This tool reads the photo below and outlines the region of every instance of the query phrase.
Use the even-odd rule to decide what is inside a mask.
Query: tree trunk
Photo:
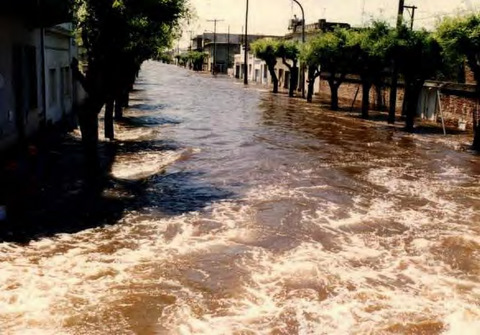
[[[474,124],[474,138],[473,142],[472,147],[473,150],[480,151],[480,121],[478,121],[477,121],[475,126]],[[478,115],[477,118],[478,120]]]
[[[104,121],[104,126],[105,138],[112,140],[114,139],[114,124],[113,120],[114,108],[114,99],[109,97],[106,103]]]
[[[274,69],[275,64],[271,64],[271,63],[267,65],[268,67],[269,73],[270,73],[273,85],[273,93],[278,93],[278,79],[275,72],[275,67]]]
[[[123,118],[123,106],[124,104],[121,98],[117,98],[115,101],[115,107],[114,112],[115,116],[115,120],[122,120]]]
[[[373,84],[368,80],[364,80],[362,84],[362,118],[367,119],[369,118],[370,98],[370,91]]]
[[[316,74],[315,76],[316,68],[311,66],[308,69],[308,85],[307,98],[307,102],[311,102],[310,103],[313,101],[314,87],[316,79]]]
[[[290,79],[289,96],[292,97],[294,96],[294,93],[298,85],[298,76],[299,72],[298,71],[298,67],[295,66],[290,69],[291,71]]]
[[[338,90],[339,86],[335,81],[334,79],[329,79],[328,82],[330,87],[331,93],[331,110],[336,111],[337,111],[339,107],[338,100]]]
[[[417,112],[418,102],[421,93],[421,89],[423,86],[423,82],[416,82],[410,83],[406,81],[405,86],[406,94],[407,92],[406,99],[407,97],[406,104],[406,130],[413,133],[415,120]]]
[[[389,109],[388,122],[389,124],[393,124],[395,123],[396,115],[396,104],[397,98],[398,76],[398,68],[396,64],[394,64],[394,70],[392,75],[392,79],[390,93],[390,104]]]
[[[129,89],[127,89],[123,92],[122,97],[121,101],[123,102],[122,107],[127,108],[129,107],[129,100],[130,96],[129,93]]]

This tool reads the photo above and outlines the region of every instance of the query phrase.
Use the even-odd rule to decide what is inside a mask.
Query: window
[[[56,69],[50,69],[49,72],[49,105],[55,105],[57,102],[57,74]]]
[[[264,68],[264,74],[263,75],[266,80],[267,76],[267,72],[268,68],[265,64],[263,68]]]
[[[252,66],[253,65],[249,64],[249,76],[252,72]]]

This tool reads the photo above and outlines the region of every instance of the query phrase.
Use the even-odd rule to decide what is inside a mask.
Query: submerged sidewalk
[[[75,231],[90,225],[97,225],[97,221],[92,222],[89,218],[102,212],[103,203],[99,199],[115,153],[114,143],[102,143],[99,148],[100,166],[100,171],[93,177],[86,167],[84,153],[80,137],[74,133],[64,134],[55,131],[37,137],[22,149],[16,148],[4,153],[0,163],[0,205],[5,211],[0,217],[0,241],[26,242],[37,237],[63,232]]]

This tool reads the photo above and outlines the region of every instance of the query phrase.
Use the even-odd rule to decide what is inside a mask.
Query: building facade
[[[75,100],[75,90],[69,65],[72,58],[77,52],[71,36],[71,25],[65,24],[45,29],[32,27],[20,19],[0,16],[0,151],[20,141],[25,140],[39,130],[41,126],[49,123],[53,124],[59,122],[67,115],[72,113]]]
[[[245,36],[242,34],[231,34],[219,33],[215,34],[211,33],[205,33],[192,39],[193,43],[192,48],[197,51],[201,51],[206,53],[203,70],[206,71],[211,71],[216,63],[216,73],[228,73],[228,69],[234,67],[235,55],[243,52]],[[278,38],[278,36],[257,35],[248,35],[247,37],[248,45],[259,39],[269,37],[274,37]]]
[[[264,61],[257,59],[250,52],[248,55],[248,77],[249,81],[264,85],[268,85],[272,84],[271,76]],[[352,28],[348,23],[329,22],[324,19],[321,19],[316,22],[305,25],[305,39],[318,34],[333,31],[336,27],[347,28]],[[296,18],[289,21],[288,32],[285,36],[270,37],[285,40],[292,40],[302,43],[302,27],[303,21]],[[281,59],[277,59],[275,67],[275,72],[279,82],[279,89],[289,89],[291,72],[289,68],[283,63]],[[229,73],[236,78],[241,79],[244,77],[244,50],[242,49],[240,53],[235,55],[233,68]],[[320,93],[320,79],[314,87],[314,93]],[[301,86],[301,74],[299,70],[298,77],[299,89]],[[307,76],[305,72],[304,80],[305,90],[307,86]]]

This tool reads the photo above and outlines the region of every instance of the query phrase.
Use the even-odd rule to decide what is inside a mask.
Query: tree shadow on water
[[[165,117],[165,116],[146,115],[144,116],[132,116],[124,118],[118,122],[123,126],[132,128],[139,127],[152,127],[166,125],[177,125],[181,123],[180,121],[172,118]]]
[[[27,243],[31,241],[64,233],[70,234],[107,225],[118,224],[128,211],[156,213],[160,216],[182,214],[203,209],[212,203],[233,197],[231,192],[200,181],[201,172],[176,172],[167,174],[161,168],[147,176],[132,180],[119,179],[112,175],[112,170],[118,155],[135,155],[144,152],[159,152],[180,149],[175,143],[149,140],[102,143],[99,148],[99,163],[97,169],[87,168],[82,146],[79,139],[72,136],[66,136],[38,152],[35,158],[27,157],[24,169],[9,168],[18,157],[13,158],[0,167],[1,188],[0,197],[7,206],[8,219],[0,223],[0,242]]]
[[[143,101],[143,103],[130,104],[129,109],[132,110],[151,111],[156,111],[163,110],[168,107],[168,105],[160,103],[144,103],[146,99],[143,99],[138,101]]]

